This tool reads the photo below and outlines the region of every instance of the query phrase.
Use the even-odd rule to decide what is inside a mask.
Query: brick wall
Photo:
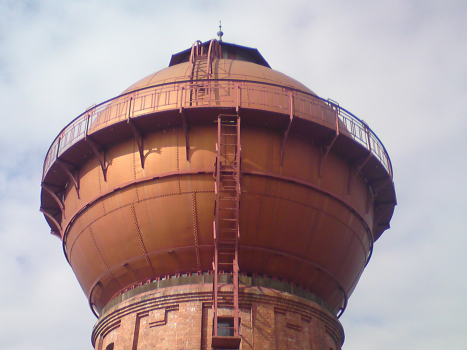
[[[212,284],[194,284],[159,289],[139,294],[116,305],[100,317],[93,330],[92,340],[96,350],[122,350],[176,349],[197,350],[211,350],[212,328]],[[241,350],[261,349],[293,350],[297,349],[324,350],[340,350],[344,339],[344,333],[340,323],[329,311],[312,301],[269,288],[259,287],[240,287],[240,320]],[[225,285],[221,291],[219,317],[233,317],[231,306],[231,285]]]

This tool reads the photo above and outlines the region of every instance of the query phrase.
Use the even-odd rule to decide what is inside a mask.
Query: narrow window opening
[[[213,337],[213,341],[212,346],[213,350],[238,350],[240,345],[240,337],[234,337],[234,318],[230,317],[225,317],[223,318],[218,318],[217,329],[217,337]],[[239,321],[239,327],[240,325],[240,319]],[[240,334],[240,328],[239,331]]]
[[[110,343],[110,345],[109,343],[105,349],[106,350],[113,350],[114,348],[114,343]]]
[[[219,318],[218,321],[218,336],[223,336],[221,337],[230,336],[234,336],[234,319],[232,318]]]

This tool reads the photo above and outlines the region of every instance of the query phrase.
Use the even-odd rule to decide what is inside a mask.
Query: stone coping
[[[195,284],[213,284],[213,275],[205,273],[200,275],[196,275],[175,277],[168,278],[150,282],[133,288],[120,294],[111,300],[101,311],[100,316],[104,315],[112,308],[122,302],[139,294],[163,288]],[[273,278],[260,276],[239,276],[239,288],[256,286],[257,287],[263,287],[273,289],[303,298],[311,301],[323,307],[332,314],[335,315],[333,309],[322,299],[311,292],[290,283]],[[219,283],[232,284],[232,276],[227,274],[219,275]]]

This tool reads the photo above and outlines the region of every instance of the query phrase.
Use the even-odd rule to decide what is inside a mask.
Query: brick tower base
[[[172,278],[139,286],[116,297],[103,311],[92,332],[92,343],[96,350],[145,350],[162,349],[211,350],[213,313],[212,307],[212,276],[202,275]],[[323,302],[311,293],[290,285],[287,283],[260,277],[249,277],[241,276],[240,281],[240,320],[241,350],[302,349],[325,350],[340,350],[344,339],[343,329],[340,323]],[[221,291],[219,317],[227,323],[233,318],[232,301],[232,285],[227,283],[230,276],[225,276],[227,282]]]

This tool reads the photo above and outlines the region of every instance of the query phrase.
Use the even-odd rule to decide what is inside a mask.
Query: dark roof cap
[[[261,65],[266,67],[271,68],[267,61],[262,56],[257,49],[224,42],[218,42],[221,46],[222,53],[222,57],[228,59],[238,60],[250,62]],[[172,66],[189,61],[191,50],[190,48],[173,55],[172,56],[168,67]],[[206,53],[209,47],[210,40],[202,44]]]

